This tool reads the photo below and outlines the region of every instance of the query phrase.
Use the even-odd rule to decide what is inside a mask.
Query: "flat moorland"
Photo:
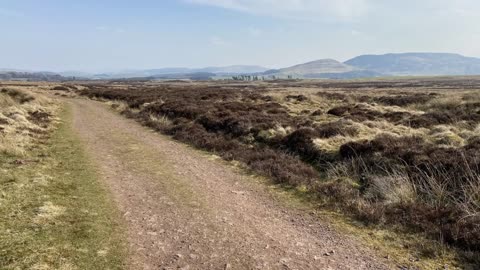
[[[170,82],[155,83],[115,82],[82,85],[80,93],[91,98],[109,100],[114,108],[146,125],[196,147],[213,152],[227,160],[234,160],[244,164],[252,171],[270,178],[277,183],[304,190],[325,206],[340,210],[367,224],[384,226],[421,233],[431,238],[460,249],[472,260],[478,259],[480,248],[480,80],[473,78],[424,78],[416,79],[361,81],[282,81],[260,82]]]

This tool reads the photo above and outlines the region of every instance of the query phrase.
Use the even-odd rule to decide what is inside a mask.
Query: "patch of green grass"
[[[94,166],[88,159],[79,140],[74,134],[71,127],[71,113],[68,107],[61,111],[62,121],[48,139],[38,142],[36,147],[23,158],[27,162],[15,162],[16,157],[0,155],[0,269],[123,269],[124,265],[125,246],[121,239],[122,227],[118,213],[107,190],[100,182]]]

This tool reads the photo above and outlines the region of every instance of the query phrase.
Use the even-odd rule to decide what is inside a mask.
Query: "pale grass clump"
[[[24,136],[18,136],[21,138],[17,139],[14,139],[10,136],[6,136],[0,135],[0,154],[6,154],[16,156],[24,156],[26,152],[25,149],[26,144],[27,145],[28,141],[24,140]]]
[[[396,125],[392,123],[384,120],[371,121],[369,120],[362,123],[355,123],[359,131],[359,139],[372,139],[380,134],[389,134],[396,137],[405,136],[424,136],[428,129],[419,128],[421,129],[416,129],[402,125]]]
[[[6,94],[0,94],[0,108],[4,108],[15,105],[17,103],[13,98]]]
[[[370,181],[369,186],[365,192],[364,198],[368,199],[381,200],[385,204],[398,204],[402,203],[407,204],[412,203],[416,200],[417,196],[415,186],[406,174],[402,174],[397,172],[393,172],[388,175],[383,176],[374,175],[370,177]]]
[[[473,91],[465,93],[462,98],[464,101],[473,102],[480,102],[480,91],[476,90],[477,91]]]
[[[49,222],[53,220],[64,213],[66,211],[65,207],[56,205],[51,202],[47,201],[42,206],[38,208],[38,212],[36,218],[35,216],[34,222],[38,224],[41,224]]]
[[[172,125],[172,121],[166,116],[165,115],[157,116],[159,115],[150,114],[149,116],[149,120],[153,122],[158,124],[163,127],[168,127]]]
[[[315,138],[313,141],[316,147],[320,150],[329,153],[335,153],[339,151],[340,146],[348,142],[355,140],[355,138],[347,136],[338,135],[330,138]]]
[[[286,107],[292,113],[296,115],[300,115],[305,110],[320,110],[327,111],[332,105],[333,100],[329,100],[323,97],[313,93],[304,92],[296,90],[289,90],[287,91],[275,91],[269,92],[269,96],[273,97],[273,102],[279,103]],[[302,95],[307,97],[307,100],[300,102],[296,101],[286,102],[285,99],[287,95]],[[323,117],[328,117],[328,115],[324,115]]]
[[[53,116],[57,108],[56,104],[51,100],[45,97],[20,89],[1,89],[0,94],[0,153],[15,156],[23,156],[27,147],[33,142],[38,135],[44,133],[48,128],[34,121],[29,117],[34,113],[42,112]]]
[[[370,202],[381,202],[385,205],[394,204],[408,204],[413,203],[419,198],[414,183],[407,173],[399,169],[393,170],[384,170],[382,174],[375,173],[372,168],[367,165],[363,159],[359,158],[330,165],[327,171],[328,179],[341,179],[350,183],[358,183],[357,188],[361,189],[362,196],[355,199],[361,204],[367,204]],[[358,179],[366,179],[361,181]]]
[[[125,102],[116,100],[114,101],[107,101],[106,104],[110,106],[113,109],[118,112],[123,112],[127,110],[128,108],[128,104]]]
[[[462,219],[480,218],[480,176],[478,167],[474,168],[468,165],[468,161],[463,156],[463,165],[460,165],[464,172],[464,177],[458,189],[454,190],[448,189],[452,181],[456,181],[444,169],[440,168],[434,164],[430,164],[427,166],[427,170],[418,168],[418,174],[422,176],[417,179],[416,185],[418,192],[422,194],[421,200],[439,208],[445,205],[455,205],[455,208],[462,210],[463,215]]]
[[[39,262],[32,266],[31,270],[50,270],[54,269],[54,268],[47,263],[41,262]],[[79,269],[73,265],[69,262],[62,258],[61,265],[57,268],[55,269],[61,270],[74,270]]]
[[[428,135],[429,135],[430,139],[436,144],[440,145],[460,147],[464,145],[466,140],[459,135],[460,132],[456,127],[447,125],[439,125],[432,128]]]
[[[333,153],[338,152],[339,148],[344,144],[353,141],[371,140],[381,134],[385,135],[386,134],[394,137],[411,136],[425,137],[429,129],[416,129],[401,125],[396,125],[384,120],[372,121],[368,120],[361,123],[350,120],[344,120],[349,125],[355,127],[358,132],[357,136],[347,136],[339,135],[329,138],[315,138],[313,141],[317,148],[326,152]]]
[[[479,133],[480,135],[480,124],[478,124],[474,131],[474,133],[478,135]]]
[[[291,127],[287,127],[285,128],[281,126],[276,126],[276,127],[266,130],[262,130],[258,133],[258,137],[259,137],[265,140],[268,140],[278,136],[282,137],[286,136],[294,130]]]
[[[434,99],[424,104],[417,106],[421,109],[425,111],[448,111],[453,110],[462,104],[463,102],[460,95],[450,95],[443,97]]]
[[[469,166],[465,157],[462,166],[464,173],[464,179],[458,183],[458,188],[451,190],[452,181],[458,181],[458,179],[452,179],[451,175],[444,169],[439,167],[435,164],[425,164],[425,168],[386,167],[376,168],[377,172],[361,158],[356,158],[351,160],[330,165],[326,172],[327,178],[336,181],[340,180],[345,183],[358,183],[358,186],[351,185],[352,188],[358,188],[362,195],[352,199],[358,203],[357,207],[364,209],[366,205],[380,203],[385,206],[392,205],[426,205],[435,209],[443,209],[447,206],[460,211],[460,218],[457,222],[469,222],[480,218],[480,179],[479,168],[473,168]]]

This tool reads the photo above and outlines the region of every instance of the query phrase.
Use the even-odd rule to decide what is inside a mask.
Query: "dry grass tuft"
[[[45,134],[49,128],[49,123],[53,120],[53,116],[56,109],[55,103],[51,100],[45,97],[37,95],[33,93],[18,89],[11,89],[5,88],[0,91],[0,153],[17,156],[22,156],[30,145],[37,139]]]

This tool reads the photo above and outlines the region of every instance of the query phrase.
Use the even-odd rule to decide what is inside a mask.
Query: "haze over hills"
[[[220,74],[236,74],[255,73],[264,72],[268,70],[268,68],[259,66],[251,65],[233,65],[235,66],[217,67],[211,67],[203,68],[195,70],[195,72],[208,72]]]
[[[99,74],[94,74],[78,71],[70,71],[57,73],[47,72],[21,72],[10,69],[0,69],[0,79],[49,80],[90,79],[120,79],[124,78],[165,79],[195,79],[228,78],[239,75],[253,75],[268,78],[317,78],[342,79],[365,78],[388,76],[421,76],[450,75],[480,75],[480,58],[466,57],[458,54],[444,53],[399,53],[397,54],[371,55],[361,55],[342,63],[333,59],[322,59],[280,69],[268,69],[264,67],[253,65],[238,65],[222,67],[186,68],[181,67],[138,70],[129,70],[121,72],[110,72]]]
[[[155,77],[175,77],[174,74],[181,74],[180,77],[184,77],[189,74],[214,73],[214,75],[228,75],[249,74],[263,72],[269,69],[264,67],[251,65],[232,65],[234,66],[218,67],[192,68],[176,67],[171,67],[155,69],[137,70],[132,70],[121,72],[114,72],[98,74],[90,74],[89,78],[105,79],[128,78]],[[73,76],[70,72],[68,76]]]
[[[333,59],[323,59],[297,65],[291,67],[275,70],[270,70],[262,74],[265,75],[275,76],[281,78],[287,77],[298,78],[327,78],[340,79],[342,78],[347,79],[351,78],[372,77],[381,76],[381,74],[376,72],[366,70],[352,66],[347,65]]]
[[[471,57],[466,57],[458,54],[442,53],[401,53],[399,54],[371,55],[364,55],[356,57],[345,62],[345,64],[352,66],[359,69],[369,70],[381,73],[387,75],[391,75],[395,76],[400,75],[416,76],[427,75],[480,75],[480,59]]]
[[[340,73],[349,72],[354,70],[357,68],[350,66],[346,65],[338,61],[331,59],[322,59],[318,60],[285,68],[274,70],[269,70],[266,74],[288,75],[292,75],[299,76],[310,74],[333,73]]]
[[[480,59],[471,57],[466,57],[458,54],[442,53],[400,53],[398,54],[370,55],[362,55],[349,60],[343,63],[330,59],[320,60],[298,65],[288,68],[271,71],[267,74],[273,74],[280,77],[289,76],[304,78],[328,78],[339,79],[362,78],[388,76],[424,76],[447,75],[480,75]]]

